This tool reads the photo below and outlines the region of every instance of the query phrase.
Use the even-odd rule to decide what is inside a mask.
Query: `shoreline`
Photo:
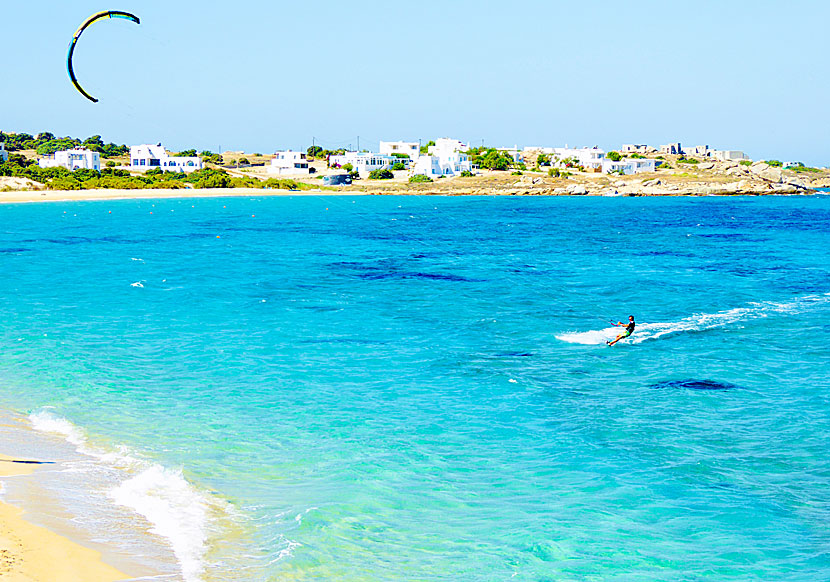
[[[34,203],[38,202],[55,203],[60,202],[162,199],[211,198],[255,196],[260,197],[269,196],[350,196],[365,195],[365,192],[341,191],[308,191],[272,190],[249,188],[217,188],[213,189],[134,189],[130,190],[114,189],[80,190],[27,190],[0,192],[0,204]]]
[[[172,546],[139,511],[113,500],[111,488],[130,481],[135,475],[118,466],[124,462],[100,459],[79,439],[7,409],[0,409],[0,439],[4,443],[0,453],[0,579],[24,582],[41,581],[69,582],[74,581],[109,582],[160,577],[166,580],[197,580],[197,576],[186,576]],[[34,460],[41,464],[13,463],[9,460]],[[68,422],[53,416],[55,423]]]
[[[89,582],[113,582],[133,578],[105,562],[100,552],[83,546],[69,538],[26,520],[26,511],[15,505],[0,500],[0,576],[5,580],[67,582],[82,580]],[[5,482],[10,479],[31,475],[37,470],[37,465],[15,463],[13,458],[0,453],[0,477]]]
[[[246,188],[227,188],[223,189],[150,189],[118,190],[112,189],[60,191],[56,190],[28,190],[0,192],[0,205],[11,204],[77,202],[129,200],[147,200],[252,197],[299,197],[392,196],[485,197],[497,196],[552,197],[589,197],[594,198],[637,197],[719,197],[802,196],[816,195],[817,190],[788,190],[782,189],[765,192],[733,192],[721,190],[708,192],[682,191],[667,193],[640,192],[624,193],[589,193],[557,192],[539,189],[493,191],[471,190],[443,191],[414,189],[392,190],[351,190],[329,191],[316,190],[308,191],[270,190]]]

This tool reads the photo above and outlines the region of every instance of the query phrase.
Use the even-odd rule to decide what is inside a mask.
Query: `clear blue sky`
[[[0,74],[0,130],[52,133],[82,137],[97,134],[117,143],[162,142],[171,149],[229,149],[268,153],[280,148],[306,148],[314,137],[326,147],[362,146],[376,149],[378,139],[425,140],[445,136],[491,145],[597,145],[612,150],[624,142],[659,144],[671,141],[743,150],[755,158],[777,158],[830,166],[827,104],[830,92],[826,27],[830,17],[830,3],[819,1],[704,1],[679,3],[654,1],[573,3],[539,0],[521,2],[454,0],[332,2],[143,0],[48,2],[5,2],[0,12],[4,33]],[[140,27],[126,21],[102,21],[89,28],[76,49],[75,68],[81,83],[101,101],[93,105],[73,90],[65,70],[65,51],[75,29],[89,14],[106,9],[128,10],[142,17]]]

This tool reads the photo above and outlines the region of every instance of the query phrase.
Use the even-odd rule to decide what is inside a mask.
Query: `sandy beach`
[[[51,202],[145,199],[186,198],[235,197],[253,196],[257,197],[270,196],[308,196],[359,195],[363,193],[352,191],[322,191],[312,190],[298,191],[267,189],[243,188],[217,188],[215,189],[122,189],[76,190],[63,191],[59,190],[28,190],[4,192],[0,192],[0,204],[7,203]]]
[[[45,528],[34,525],[24,520],[24,511],[10,504],[0,502],[0,579],[16,582],[105,582],[130,579],[130,577],[102,561],[101,555]],[[10,457],[0,454],[0,478],[7,479],[30,474],[36,469],[36,465],[17,463]]]

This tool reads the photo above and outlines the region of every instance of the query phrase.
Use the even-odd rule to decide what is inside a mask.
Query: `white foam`
[[[657,323],[642,323],[637,325],[635,333],[630,340],[621,340],[627,343],[636,344],[674,334],[709,330],[728,326],[737,323],[759,319],[775,315],[799,313],[814,306],[830,302],[830,293],[818,295],[811,295],[797,298],[789,302],[767,302],[753,303],[746,307],[730,309],[710,314],[696,314],[673,322]],[[564,342],[587,345],[599,345],[616,337],[621,331],[621,327],[611,327],[606,329],[566,333],[554,337]]]
[[[160,465],[139,459],[124,447],[108,451],[92,446],[83,431],[69,421],[54,414],[48,410],[41,410],[30,414],[29,419],[36,430],[59,435],[75,446],[78,452],[121,471],[124,479],[107,493],[109,498],[118,505],[127,507],[146,518],[152,526],[150,531],[167,539],[180,565],[183,578],[188,582],[199,582],[203,571],[212,516],[226,509],[209,497],[201,493],[184,478],[180,470],[171,470]]]
[[[169,539],[175,554],[181,566],[184,579],[188,581],[196,581],[200,579],[207,545],[207,534],[209,527],[210,508],[207,500],[186,481],[180,471],[171,470],[158,465],[153,465],[136,476],[126,480],[109,492],[110,498],[118,504],[132,509],[147,519],[153,526],[150,531]]]

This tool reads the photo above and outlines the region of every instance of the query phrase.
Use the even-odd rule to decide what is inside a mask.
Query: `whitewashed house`
[[[750,159],[745,153],[741,151],[731,150],[716,150],[711,152],[710,157],[722,161],[741,161]]]
[[[366,177],[371,171],[379,169],[390,169],[397,163],[402,163],[405,168],[409,168],[410,160],[382,154],[378,153],[360,152],[354,152],[350,151],[342,155],[334,155],[329,157],[329,165],[332,167],[342,167],[349,163],[352,166],[353,170],[358,172],[361,177]]]
[[[153,169],[160,169],[165,171],[190,173],[199,170],[203,169],[203,161],[197,156],[171,156],[161,144],[155,145],[144,144],[130,147],[130,170],[146,171]]]
[[[464,172],[472,172],[472,165],[465,151],[469,148],[458,140],[444,138],[436,140],[436,145],[428,147],[429,155],[419,156],[412,170],[412,175],[424,175],[431,178],[436,178],[441,176],[450,177],[457,176]]]
[[[9,157],[8,153],[5,149],[5,145],[4,143],[0,143],[0,162],[4,162],[8,161]]]
[[[696,156],[709,157],[712,152],[708,145],[700,145],[698,146],[685,147],[682,154]]]
[[[680,142],[676,142],[660,146],[660,153],[664,154],[673,155],[679,155],[684,154]]]
[[[84,169],[100,171],[101,167],[100,160],[100,154],[89,150],[85,148],[77,148],[69,150],[57,151],[52,155],[38,160],[38,165],[42,168],[63,167],[71,171],[79,169]]]
[[[560,161],[560,165],[568,160],[575,160],[576,165],[581,166],[588,171],[601,171],[603,162],[605,159],[605,151],[597,147],[589,148],[566,148],[553,148],[552,154]]]
[[[646,154],[653,153],[657,151],[657,149],[653,147],[646,144],[623,144],[620,151],[626,153],[631,153]]]
[[[641,159],[627,158],[616,162],[609,159],[605,159],[602,164],[602,173],[606,173],[618,172],[626,175],[630,175],[642,173],[652,173],[656,171],[656,160],[652,159]]]
[[[418,142],[405,142],[401,141],[393,142],[387,142],[381,141],[379,147],[379,154],[384,155],[392,156],[395,154],[399,154],[407,155],[413,161],[419,157],[420,153],[420,146]]]
[[[271,160],[271,164],[267,173],[279,175],[310,175],[310,169],[306,154],[302,152],[287,150],[289,151],[280,151],[275,153],[275,157]]]

